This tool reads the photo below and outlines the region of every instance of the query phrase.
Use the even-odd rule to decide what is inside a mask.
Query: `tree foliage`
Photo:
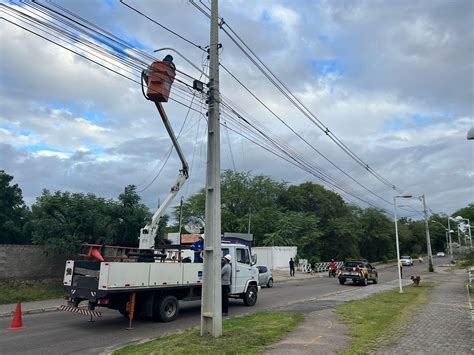
[[[0,244],[25,244],[29,243],[31,239],[27,224],[30,212],[23,200],[22,191],[17,184],[12,185],[13,176],[8,175],[4,170],[0,170]]]
[[[130,185],[126,187],[124,191],[119,197],[119,201],[109,200],[90,194],[63,192],[59,191],[51,193],[47,190],[43,190],[42,194],[32,206],[32,217],[30,221],[34,243],[47,245],[51,251],[77,251],[82,243],[102,243],[126,246],[138,246],[139,229],[144,226],[146,220],[149,216],[148,208],[142,204],[134,186]]]
[[[391,215],[379,209],[373,208],[364,209],[347,203],[337,194],[311,182],[288,186],[285,182],[276,182],[269,177],[228,170],[221,175],[221,232],[236,232],[245,233],[249,230],[254,235],[254,246],[298,246],[298,258],[305,258],[312,262],[334,259],[364,258],[370,261],[392,259],[396,257],[394,222]],[[5,243],[34,243],[47,245],[51,251],[76,251],[83,242],[111,244],[125,246],[138,246],[139,231],[151,217],[149,209],[143,204],[133,185],[126,186],[116,200],[109,200],[90,194],[43,190],[30,211],[23,202],[21,188],[11,184],[13,177],[0,170],[0,242]],[[426,252],[426,233],[424,220],[413,220],[402,218],[397,221],[401,254],[419,255]],[[193,221],[205,221],[205,190],[202,189],[183,202],[182,215],[182,226]],[[448,216],[433,214],[429,220],[430,236],[433,253],[447,249],[446,234]],[[156,243],[163,243],[165,231],[177,231],[180,211],[178,206],[173,212],[173,226],[168,226],[168,216],[164,216],[159,223]],[[451,214],[474,220],[474,203]],[[457,223],[452,221],[451,228],[456,229]]]

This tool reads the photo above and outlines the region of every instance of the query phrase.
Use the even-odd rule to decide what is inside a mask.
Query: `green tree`
[[[27,224],[30,215],[30,211],[23,201],[22,192],[18,184],[12,185],[13,176],[7,174],[4,170],[0,170],[0,244],[28,244],[31,240],[31,236],[27,228]]]
[[[113,241],[116,245],[125,246],[138,246],[140,231],[145,225],[146,221],[151,219],[151,215],[147,206],[146,206],[140,202],[140,197],[136,191],[136,186],[132,185],[125,186],[124,192],[119,195],[118,200],[113,209],[113,218],[115,222],[113,237]],[[159,240],[163,239],[163,230],[168,222],[168,217],[163,217],[160,222],[157,233],[157,239]]]
[[[374,261],[396,257],[395,246],[395,234],[393,221],[388,218],[381,210],[374,208],[368,208],[363,210],[359,210],[359,216],[363,235],[359,242],[359,249],[362,257],[370,261]]]
[[[474,223],[474,203],[470,203],[467,207],[462,208],[454,212],[451,216],[451,217],[455,217],[460,216],[464,218],[466,218],[470,220],[471,224]]]
[[[226,170],[221,174],[221,228],[222,232],[248,232],[249,216],[251,220],[251,231],[258,240],[262,241],[264,234],[272,232],[274,228],[264,230],[272,222],[266,222],[261,216],[269,214],[269,210],[278,210],[277,200],[281,193],[285,188],[285,184],[271,180],[269,177],[259,175],[254,177],[249,173],[245,173]],[[203,222],[205,218],[205,190],[201,189],[198,193],[190,197],[183,203],[182,216],[184,225],[191,219],[197,218]],[[175,221],[179,221],[179,207],[176,207],[173,213]]]
[[[290,186],[287,190],[282,193],[279,201],[284,209],[286,209],[297,212],[306,212],[315,213],[324,225],[332,218],[336,216],[341,216],[347,213],[347,207],[343,199],[337,194],[331,191],[326,190],[323,186],[310,182],[307,182],[302,184]]]
[[[57,191],[52,195],[46,188],[32,206],[32,214],[31,223],[34,243],[47,245],[49,250],[55,252],[67,251],[74,252],[79,251],[81,243],[86,242],[92,243],[112,241],[113,233],[113,228],[109,228],[113,220],[109,213],[112,202],[91,194],[73,193]]]

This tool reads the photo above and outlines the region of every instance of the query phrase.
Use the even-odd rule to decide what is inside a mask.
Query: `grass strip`
[[[58,298],[62,297],[65,293],[63,287],[60,283],[48,284],[38,283],[28,285],[24,285],[10,286],[0,287],[0,304],[7,304],[19,302],[24,302]]]
[[[336,307],[336,312],[340,315],[338,320],[350,325],[351,348],[344,351],[343,354],[366,354],[373,350],[392,344],[404,333],[413,313],[419,306],[428,302],[431,289],[437,284],[433,282],[422,282],[419,287],[410,286],[404,288],[404,293],[400,294],[398,288],[389,291],[376,294],[363,300],[355,301],[351,301]]]
[[[127,346],[114,352],[114,355],[135,354],[251,354],[260,353],[264,347],[269,345],[282,338],[284,334],[290,332],[303,322],[304,318],[303,314],[290,312],[258,312],[253,314],[234,318],[223,321],[223,336],[218,338],[208,337],[200,337],[200,328],[195,328],[157,339],[143,344]]]

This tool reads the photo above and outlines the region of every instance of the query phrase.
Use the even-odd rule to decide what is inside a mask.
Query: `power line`
[[[228,24],[221,18],[220,27],[223,31],[231,40],[263,74],[297,109],[322,131],[340,148],[366,170],[380,181],[389,187],[401,193],[404,192],[375,171],[356,154],[349,148],[320,121],[318,117],[311,112],[288,88],[269,68]],[[210,16],[197,4],[194,1],[190,0],[191,4],[195,6],[199,11],[203,13],[208,17]],[[228,31],[224,28],[225,25],[229,30]],[[233,36],[228,32],[232,31]],[[238,41],[233,37],[235,36],[238,40]]]
[[[155,20],[145,14],[137,9],[126,3],[125,2],[124,0],[120,0],[120,4],[121,3],[139,14],[147,19],[152,22],[169,32],[178,37],[184,41],[190,44],[203,51],[206,51],[203,47],[191,41],[180,35],[176,32],[167,27]]]

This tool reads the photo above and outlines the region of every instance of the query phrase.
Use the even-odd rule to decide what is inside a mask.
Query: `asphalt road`
[[[88,322],[88,317],[64,312],[23,315],[24,328],[20,330],[8,330],[10,319],[6,318],[0,319],[0,354],[100,354],[130,343],[151,339],[200,324],[200,301],[182,303],[178,319],[170,323],[156,323],[151,320],[135,320],[133,324],[134,330],[126,330],[128,319],[122,316],[116,311],[103,309],[103,317],[93,322]],[[343,292],[347,295],[361,287],[352,285],[351,281],[341,287],[337,279],[325,277],[321,278],[291,281],[277,284],[271,289],[264,289],[259,293],[257,304],[253,307],[246,307],[241,300],[231,300],[230,311],[230,316],[255,312],[261,310],[284,309],[296,309],[303,312],[309,312],[319,309],[333,307],[340,302],[330,302],[331,295]],[[369,288],[376,288],[381,286],[385,283],[397,279],[396,267],[392,266],[379,270],[379,284],[375,285],[369,284]],[[404,277],[408,279],[410,274],[419,274],[427,268],[426,260],[423,264],[416,264],[412,267],[404,267]],[[441,259],[435,259],[435,265],[447,261],[446,257]],[[317,302],[313,299],[325,297],[325,301]]]

